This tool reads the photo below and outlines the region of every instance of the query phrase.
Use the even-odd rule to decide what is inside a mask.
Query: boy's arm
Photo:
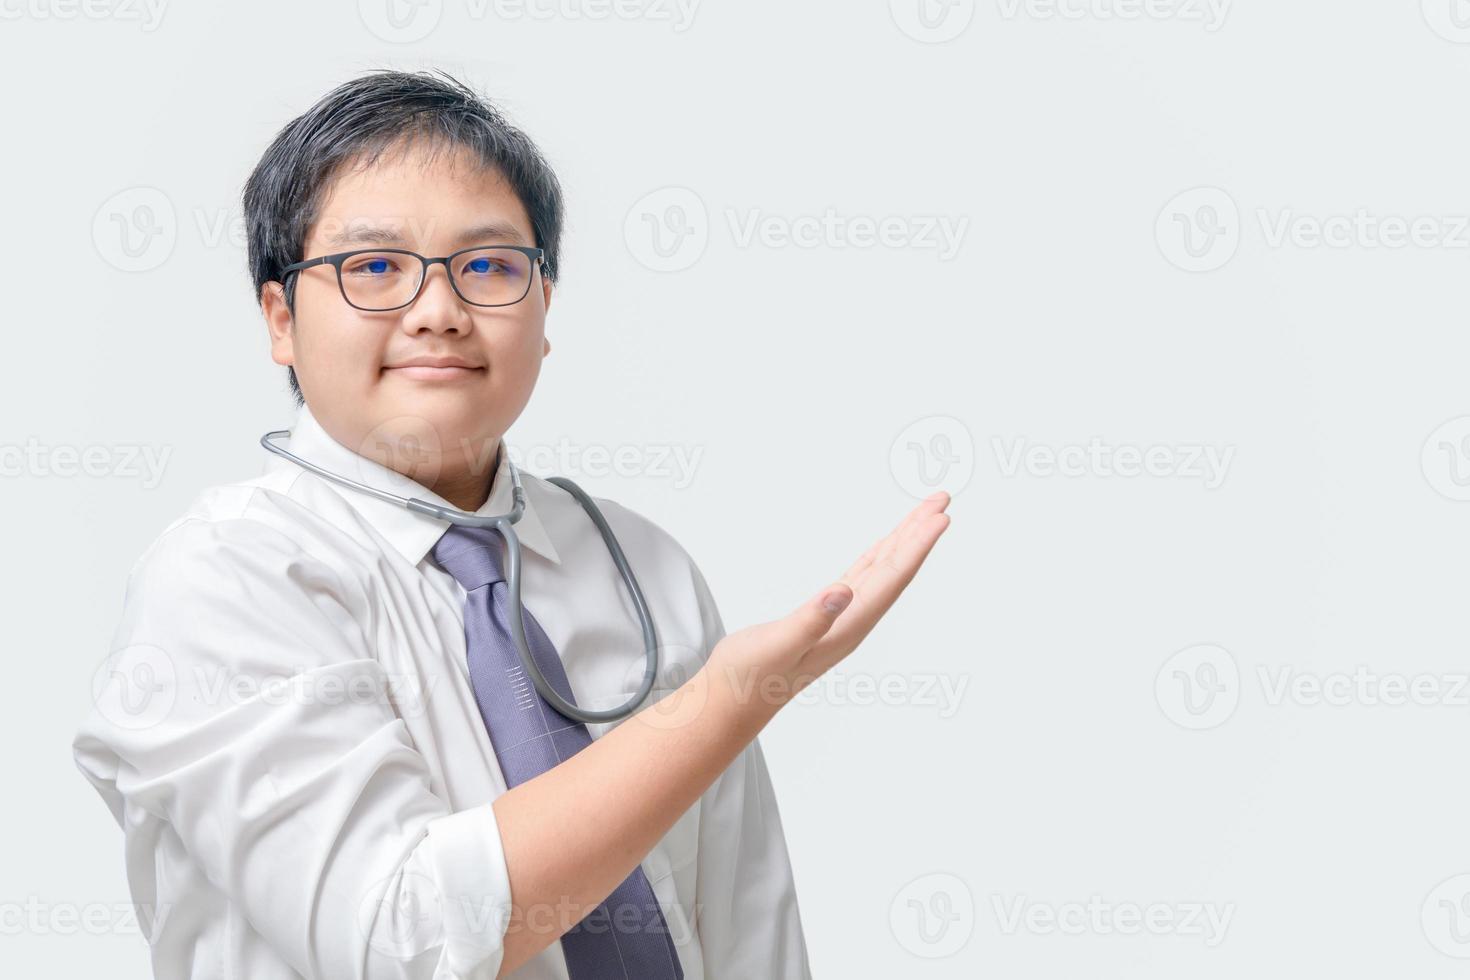
[[[703,667],[673,693],[638,712],[559,765],[519,785],[494,801],[517,913],[567,908],[589,911],[608,896],[671,827],[755,739],[760,730],[795,693],[852,652],[902,592],[947,526],[947,495],[939,494],[917,506],[899,526],[860,557],[835,584],[825,587],[786,617],[746,628],[717,640]],[[554,928],[512,928],[506,933],[502,976],[552,942],[575,922],[558,921]],[[561,817],[590,807],[597,819],[570,822]],[[752,698],[750,691],[770,692]]]
[[[739,680],[707,663],[685,685],[616,726],[569,759],[494,800],[511,880],[514,916],[506,937],[502,976],[538,953],[602,901],[702,794],[696,915],[708,980],[757,977],[767,980],[805,980],[809,974],[789,864],[768,773],[755,736],[789,698],[750,697]],[[804,648],[824,635],[835,616],[814,598],[781,623],[792,631],[783,642]],[[726,633],[706,584],[692,560],[689,564],[705,632],[705,661]],[[596,820],[560,822],[546,815],[577,812],[590,799],[599,800]]]

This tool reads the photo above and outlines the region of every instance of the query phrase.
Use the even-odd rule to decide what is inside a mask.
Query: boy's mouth
[[[383,372],[386,376],[390,371],[408,379],[428,381],[452,381],[469,379],[485,369],[465,359],[453,356],[432,356],[422,355],[403,360],[397,363],[385,365]]]
[[[413,365],[409,366],[388,367],[383,370],[386,375],[390,373],[410,379],[428,381],[450,381],[467,379],[477,375],[484,369],[455,366],[440,367],[424,365]]]

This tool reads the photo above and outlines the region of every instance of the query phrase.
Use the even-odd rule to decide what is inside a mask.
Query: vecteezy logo
[[[358,909],[357,922],[361,934],[376,951],[399,960],[414,959],[426,950],[443,942],[444,907],[442,897],[434,881],[425,875],[413,872],[406,872],[377,881],[364,895]]]
[[[1447,956],[1460,959],[1470,959],[1470,874],[1460,874],[1443,881],[1428,894],[1421,910],[1421,923],[1425,936],[1435,949]]]
[[[1426,440],[1421,453],[1421,466],[1425,479],[1434,490],[1451,500],[1470,501],[1470,416],[1462,416],[1446,422],[1434,430]]]
[[[679,271],[690,267],[703,255],[711,233],[707,210],[702,199],[691,189],[680,187],[666,187],[647,194],[631,207],[625,219],[624,228],[625,240],[630,252],[639,263],[652,270],[661,272]]]
[[[922,418],[905,427],[896,437],[890,447],[890,469],[898,485],[910,495],[922,500],[941,488],[954,497],[968,484],[974,472],[975,452],[973,439],[967,426],[958,418],[937,415]]]
[[[965,31],[973,19],[975,11],[975,0],[890,0],[890,13],[896,25],[908,36],[923,43],[940,43],[951,40]]]
[[[1470,43],[1470,0],[1421,0],[1421,9],[1426,22],[1439,36],[1456,43]]]
[[[900,945],[915,956],[932,959],[954,955],[964,947],[974,930],[975,917],[973,896],[965,882],[955,875],[944,873],[931,873],[915,879],[903,887],[895,897],[890,906],[890,928]]]
[[[1238,209],[1232,197],[1222,189],[1214,187],[1199,187],[1178,194],[1166,204],[1157,217],[1155,231],[1158,247],[1165,258],[1178,268],[1191,272],[1207,272],[1221,268],[1233,258],[1239,245],[1241,229]]]
[[[426,486],[436,481],[440,472],[444,448],[441,443],[437,427],[429,420],[418,416],[405,415],[390,417],[373,428],[360,441],[357,453],[355,478],[358,482],[379,483],[386,467]],[[482,467],[475,472],[486,473],[494,450],[493,446],[484,448],[473,462]]]
[[[1167,718],[1186,729],[1201,730],[1217,727],[1229,719],[1237,707],[1240,694],[1239,668],[1230,652],[1216,645],[1202,644],[1178,651],[1165,662],[1156,676],[1155,693],[1158,705]]]
[[[438,25],[442,12],[442,0],[358,0],[359,19],[373,35],[388,43],[411,43],[427,37]]]
[[[177,240],[177,223],[172,203],[162,191],[152,187],[133,187],[115,194],[98,208],[93,219],[93,240],[95,248],[104,261],[121,271],[130,272],[148,271],[162,265],[170,256]]]
[[[93,699],[98,714],[119,729],[134,731],[146,729],[162,721],[173,708],[177,694],[176,670],[171,657],[161,648],[147,644],[134,644],[113,651],[94,673],[92,680]]]

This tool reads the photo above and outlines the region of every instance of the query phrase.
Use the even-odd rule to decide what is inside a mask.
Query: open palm
[[[872,546],[839,578],[786,617],[742,629],[723,638],[711,653],[710,664],[728,670],[745,685],[761,684],[764,691],[781,691],[787,699],[852,653],[908,585],[951,520],[944,512],[951,499],[943,490],[918,504],[890,533]],[[847,601],[845,607],[833,612],[827,605],[834,599]]]

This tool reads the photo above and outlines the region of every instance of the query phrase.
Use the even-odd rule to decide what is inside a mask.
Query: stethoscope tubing
[[[521,595],[521,552],[519,539],[512,526],[522,518],[526,501],[519,471],[512,460],[506,459],[512,483],[512,511],[498,515],[482,515],[395,494],[353,480],[310,462],[271,442],[274,438],[288,436],[290,430],[275,430],[262,435],[260,443],[267,450],[292,461],[327,480],[409,510],[461,526],[495,529],[505,541],[505,579],[511,601],[510,627],[519,659],[539,694],[563,717],[588,724],[613,723],[634,714],[650,694],[657,674],[658,652],[656,629],[646,601],[626,557],[608,523],[590,496],[566,477],[552,477],[547,480],[570,493],[596,525],[618,569],[639,618],[645,653],[645,672],[638,691],[625,704],[609,709],[586,709],[566,700],[548,683],[530,653],[525,633]]]

